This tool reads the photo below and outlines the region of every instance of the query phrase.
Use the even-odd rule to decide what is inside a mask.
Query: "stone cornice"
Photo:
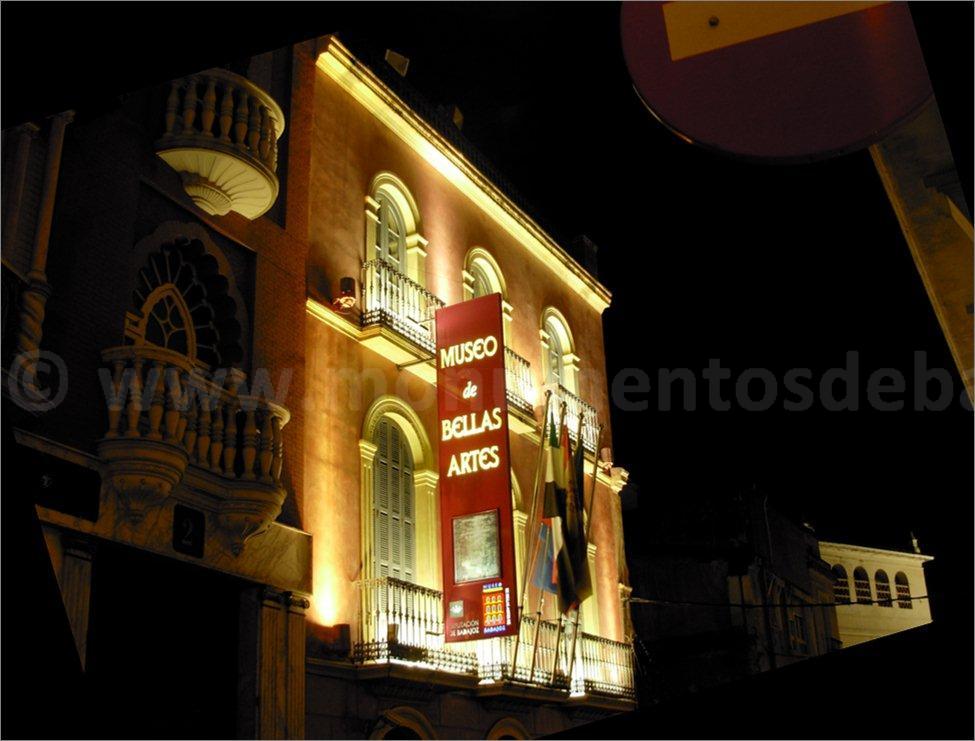
[[[610,305],[611,293],[589,274],[533,220],[492,183],[433,127],[420,117],[373,73],[353,56],[347,48],[334,37],[329,37],[326,49],[318,56],[317,67],[333,80],[515,238],[519,243],[563,280],[594,309],[600,313]]]

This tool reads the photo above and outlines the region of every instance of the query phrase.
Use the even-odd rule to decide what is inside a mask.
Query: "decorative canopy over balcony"
[[[250,219],[258,218],[272,206],[278,194],[277,163],[277,142],[285,128],[284,114],[270,95],[243,77],[222,69],[211,69],[199,74],[174,80],[171,85],[164,116],[164,134],[156,143],[156,153],[180,174],[186,191],[200,208],[213,215],[224,215],[233,210]]]

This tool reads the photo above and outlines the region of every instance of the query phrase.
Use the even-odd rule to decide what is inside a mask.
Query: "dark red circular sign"
[[[895,126],[916,114],[933,94],[907,3],[715,2],[625,2],[622,9],[622,46],[635,88],[653,114],[679,136],[693,143],[743,156],[784,161],[817,159],[858,149],[880,140]]]

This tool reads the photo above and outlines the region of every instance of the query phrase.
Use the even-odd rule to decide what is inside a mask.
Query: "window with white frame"
[[[483,265],[479,263],[475,263],[470,266],[469,271],[472,277],[471,284],[471,288],[472,298],[478,298],[489,295],[496,292],[491,285],[491,281]]]
[[[377,261],[422,287],[426,285],[425,266],[427,240],[420,233],[420,214],[415,200],[403,181],[390,172],[381,172],[374,177],[365,200],[366,232],[364,259],[367,263]]]
[[[563,316],[555,309],[549,308],[544,311],[540,334],[542,347],[543,375],[545,384],[559,384],[573,394],[578,394],[578,359],[574,351],[574,345],[569,327]]]
[[[379,192],[376,199],[378,203],[378,221],[375,234],[375,258],[382,260],[401,272],[405,272],[406,253],[406,230],[402,214],[392,198],[385,192]]]

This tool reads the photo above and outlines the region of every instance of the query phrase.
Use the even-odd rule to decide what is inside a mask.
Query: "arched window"
[[[377,193],[378,208],[378,222],[374,247],[375,251],[374,255],[376,259],[383,260],[400,272],[405,272],[406,252],[405,242],[406,232],[402,214],[390,195],[385,192]]]
[[[360,441],[360,507],[362,532],[361,547],[362,580],[367,581],[385,577],[396,578],[432,589],[440,589],[442,585],[440,562],[440,524],[434,452],[422,421],[413,408],[401,398],[384,394],[374,400],[364,416]],[[377,636],[386,636],[384,626],[376,623]]]
[[[909,609],[913,609],[909,584],[907,576],[902,572],[898,572],[895,576],[895,585],[898,603],[898,608]]]
[[[505,339],[508,339],[508,330],[512,317],[512,307],[507,301],[507,292],[504,277],[496,261],[488,251],[480,247],[475,247],[469,250],[465,258],[463,271],[464,293],[464,300],[483,297],[495,293],[500,294],[502,299],[502,308],[504,320],[503,328]]]
[[[834,593],[834,599],[836,603],[845,604],[850,602],[850,596],[848,576],[844,567],[839,564],[832,566]]]
[[[173,285],[169,284],[153,292],[142,308],[146,316],[144,340],[148,343],[172,350],[188,356],[195,355],[195,334],[193,330],[193,323],[187,307],[180,294]]]
[[[366,200],[366,235],[365,258],[367,262],[375,260],[380,261],[421,286],[426,285],[425,262],[427,240],[419,233],[420,217],[416,203],[403,181],[391,173],[383,172],[373,178]]]
[[[127,312],[125,323],[126,342],[136,345],[150,344],[176,352],[214,368],[232,366],[241,363],[243,352],[240,342],[242,331],[237,316],[238,304],[230,294],[230,282],[224,277],[214,256],[209,254],[200,240],[181,237],[163,243],[159,249],[149,255],[145,265],[140,270],[132,298],[134,311]]]
[[[868,603],[872,600],[872,596],[869,578],[868,574],[863,567],[857,567],[854,571],[854,587],[857,602],[861,602]]]
[[[543,369],[545,384],[559,384],[574,394],[578,394],[578,358],[575,354],[572,336],[564,317],[555,309],[550,307],[543,312],[540,334],[542,346]]]
[[[465,257],[463,274],[465,299],[477,298],[495,293],[500,293],[503,299],[507,299],[505,280],[497,263],[491,254],[486,250],[480,247],[473,247]]]
[[[875,580],[878,604],[882,607],[892,607],[890,585],[888,576],[884,570],[878,570],[875,574]]]
[[[476,264],[471,267],[472,283],[472,297],[477,298],[489,295],[493,293],[490,279],[482,265]]]
[[[388,418],[383,418],[378,423],[373,441],[377,448],[373,470],[374,565],[373,572],[376,576],[389,577],[411,582],[415,581],[415,508],[412,454],[402,431],[396,423]]]
[[[555,383],[563,385],[565,375],[564,360],[563,362],[564,352],[558,334],[550,322],[546,327],[549,333],[549,337],[546,358],[546,383]]]

